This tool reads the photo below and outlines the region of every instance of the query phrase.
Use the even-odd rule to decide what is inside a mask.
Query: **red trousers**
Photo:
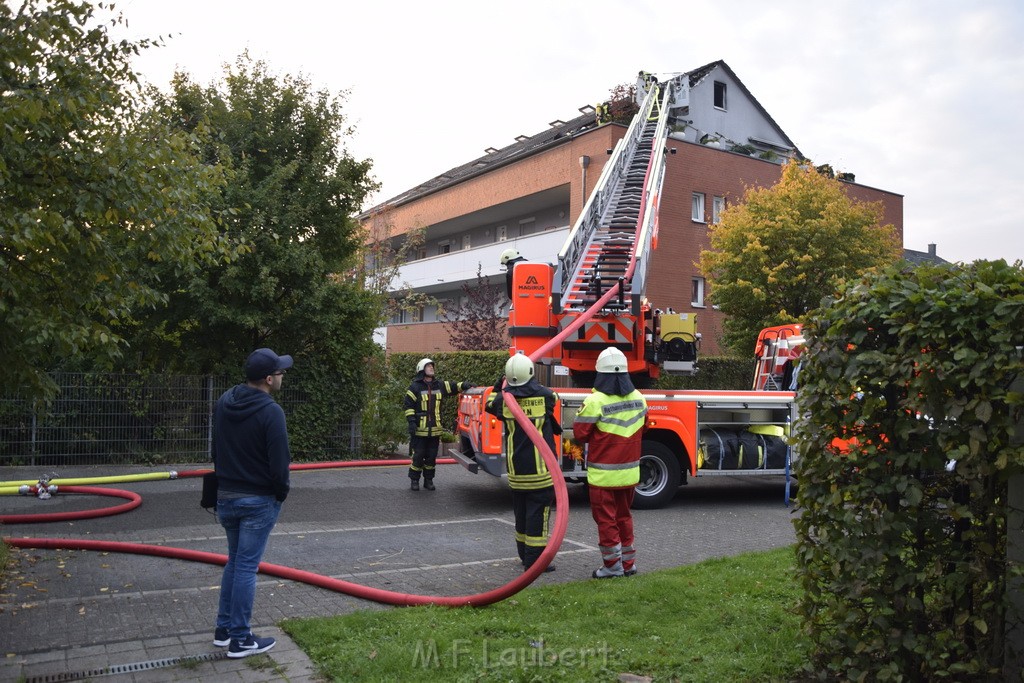
[[[609,568],[615,567],[621,559],[623,570],[633,569],[635,554],[633,546],[634,534],[631,507],[635,491],[634,487],[612,489],[589,486],[589,496],[592,515],[598,527],[599,545],[601,549],[604,565]]]

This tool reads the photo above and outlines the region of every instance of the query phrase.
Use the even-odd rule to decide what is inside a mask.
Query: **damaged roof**
[[[574,137],[597,127],[596,112],[589,106],[579,108],[584,113],[567,121],[557,120],[552,122],[547,129],[532,136],[519,136],[514,143],[501,149],[489,148],[484,155],[447,171],[389,199],[359,215],[360,220],[385,208],[399,206],[527,157],[569,141]],[[798,156],[802,156],[788,137],[723,60],[717,60],[686,73],[691,88],[698,84],[718,67],[722,67],[736,82],[759,110],[793,149]]]

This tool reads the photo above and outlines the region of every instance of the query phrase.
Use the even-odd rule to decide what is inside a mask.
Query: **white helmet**
[[[518,353],[510,358],[505,365],[505,374],[507,382],[511,386],[521,386],[527,383],[534,375],[534,364],[527,356],[521,353]]]
[[[428,358],[424,358],[417,362],[416,371],[418,373],[423,371],[428,364],[433,364],[434,362]]]
[[[600,373],[623,374],[628,373],[628,364],[625,356],[618,348],[610,347],[602,351],[598,357],[596,363],[596,371]]]
[[[520,253],[516,249],[510,248],[503,251],[500,256],[500,264],[504,266],[511,260],[517,259],[521,257]]]

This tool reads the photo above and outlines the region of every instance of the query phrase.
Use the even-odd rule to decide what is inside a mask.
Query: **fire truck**
[[[559,388],[556,415],[564,431],[555,453],[567,482],[586,482],[586,450],[571,440],[572,422],[593,384],[597,354],[612,345],[627,356],[630,376],[649,404],[634,508],[657,508],[667,503],[690,476],[784,475],[788,479],[795,455],[786,442],[795,416],[794,393],[785,390],[786,370],[798,348],[799,326],[784,326],[763,330],[756,345],[757,369],[751,391],[654,391],[649,388],[662,373],[682,375],[696,373],[700,338],[694,313],[675,313],[652,306],[644,294],[650,253],[657,248],[658,212],[668,153],[667,132],[675,113],[688,105],[688,76],[684,74],[661,82],[649,73],[641,72],[636,85],[637,110],[624,136],[614,147],[595,187],[553,264],[520,260],[512,265],[512,300],[509,316],[510,354],[524,353],[536,363],[564,367],[576,388]],[[499,476],[506,474],[501,421],[483,410],[493,388],[479,387],[461,394],[458,416],[459,446],[449,451],[467,470]]]

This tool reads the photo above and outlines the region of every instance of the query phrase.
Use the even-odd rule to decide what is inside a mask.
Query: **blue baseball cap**
[[[257,380],[262,379],[276,372],[289,369],[293,366],[293,358],[289,355],[278,356],[273,350],[266,348],[261,348],[252,352],[248,357],[245,364],[245,373],[247,380]]]

